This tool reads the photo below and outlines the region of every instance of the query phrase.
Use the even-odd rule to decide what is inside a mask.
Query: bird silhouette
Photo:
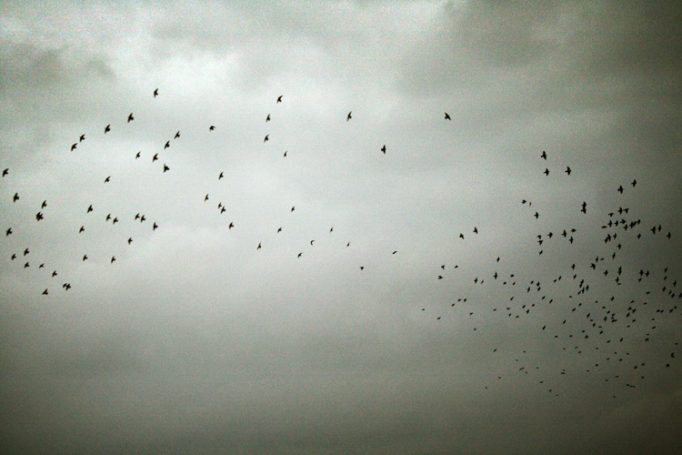
[[[134,120],[134,117],[132,112],[131,112],[128,117],[127,119],[127,123],[129,123]]]
[[[283,232],[282,231],[282,227],[279,227],[276,232],[277,233]]]
[[[135,159],[139,159],[141,157],[141,153],[142,152],[138,151],[135,156]]]
[[[546,168],[544,172],[545,175],[548,176],[550,172],[548,168]]]
[[[587,204],[584,200],[581,205],[581,211],[582,213],[586,213],[586,210]]]
[[[132,237],[129,237],[127,241],[128,245],[131,245],[133,241]]]
[[[42,293],[42,295],[48,295],[48,290],[46,287]]]
[[[283,98],[283,95],[279,95],[277,98],[276,103],[281,103]]]
[[[111,131],[111,125],[109,124],[107,124],[104,130],[104,132],[105,134]]]
[[[623,194],[624,189],[623,189],[622,185],[620,185],[617,190],[620,194]]]
[[[540,156],[542,159],[547,160],[547,155],[546,151],[543,150]]]
[[[256,249],[259,250],[263,247],[262,246],[260,242],[259,242]]]
[[[265,122],[267,122],[271,121],[271,117],[269,113],[268,113],[266,117]]]
[[[223,179],[224,178],[224,174],[222,170],[219,174],[218,179],[219,180]]]
[[[214,125],[210,125],[209,127],[209,131],[213,131],[215,130],[215,126]]]
[[[19,194],[15,192],[15,193],[12,199],[14,201],[12,202],[17,202],[20,198]]]
[[[78,232],[79,234],[85,231],[85,227],[82,225],[79,230]]]
[[[283,153],[283,157],[286,158],[288,153],[288,151],[286,151]]]
[[[2,174],[3,179],[5,177],[9,174],[9,168],[5,168],[4,170],[3,168]]]
[[[295,206],[292,206],[290,210],[290,212],[294,212],[295,210]]]
[[[170,169],[164,162],[163,169],[163,173],[164,173],[170,170]]]
[[[154,89],[153,93],[153,97],[156,98],[159,94],[159,89],[157,88],[155,89]]]
[[[40,221],[44,219],[43,213],[39,211],[40,212],[37,212],[35,216],[36,220],[36,221]]]
[[[451,120],[451,119],[450,115],[446,112],[444,114],[444,119],[447,120]]]
[[[179,129],[175,134],[174,137],[174,139],[179,139],[181,136]]]
[[[87,254],[85,255],[83,255],[82,260],[83,262],[87,260],[88,260],[88,258]]]
[[[170,140],[168,140],[164,145],[164,150],[170,147]]]
[[[299,259],[303,254],[303,252],[299,252],[297,256]]]
[[[347,115],[346,121],[348,122],[348,121],[352,119],[352,111],[349,111]]]
[[[155,153],[152,158],[152,162],[154,162],[158,160],[158,153]]]
[[[209,199],[209,194],[207,193],[204,198],[204,202],[207,202]]]
[[[13,232],[12,228],[11,227],[7,229],[6,232],[6,236],[8,236],[12,234]]]
[[[92,204],[90,205],[89,205],[86,211],[86,214],[92,212],[94,209]]]
[[[110,263],[112,263],[116,261],[116,257],[114,256],[112,256],[110,260]]]
[[[81,134],[79,138],[79,142],[80,142],[84,141],[86,137],[85,134]]]
[[[384,154],[386,154],[386,145],[384,144],[381,148],[381,152]]]
[[[47,202],[45,199],[41,204],[41,208],[44,209],[47,207]]]
[[[107,176],[104,180],[104,183],[109,183],[111,178],[111,176]]]
[[[72,151],[76,150],[78,144],[77,143],[73,143],[70,148],[70,151]]]
[[[234,226],[233,222],[230,222],[228,226],[228,229],[230,229],[234,228]]]
[[[266,142],[269,141],[269,134],[266,134],[264,137],[264,141],[262,142]]]
[[[568,165],[565,170],[565,173],[570,176],[571,172],[571,169]]]

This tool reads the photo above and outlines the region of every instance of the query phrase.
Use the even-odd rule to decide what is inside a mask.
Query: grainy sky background
[[[4,2],[0,4],[0,168],[10,171],[0,182],[0,228],[14,231],[0,241],[0,443],[3,453],[275,453],[279,454],[626,453],[681,453],[682,406],[679,295],[669,295],[682,271],[682,174],[681,11],[676,2],[274,2]],[[603,243],[607,213],[628,206],[628,220],[642,219],[642,226],[618,234],[622,249]],[[602,305],[619,316],[599,336],[588,318],[603,315]],[[590,283],[589,293],[576,295],[580,278]],[[558,234],[575,227],[573,245]],[[45,199],[44,221],[33,219]],[[121,219],[117,225],[105,222],[107,212]],[[599,256],[607,258],[593,271],[589,265]],[[145,213],[147,222],[135,222],[134,213]],[[622,286],[613,280],[620,265]],[[82,133],[87,139],[70,151]],[[639,270],[651,275],[638,283]]]

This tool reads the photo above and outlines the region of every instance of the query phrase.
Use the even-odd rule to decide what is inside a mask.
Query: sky
[[[3,453],[353,454],[678,453],[682,450],[682,331],[682,184],[682,40],[679,33],[682,10],[676,2],[369,1],[33,2],[0,2],[0,170],[8,169],[0,181],[0,443]]]

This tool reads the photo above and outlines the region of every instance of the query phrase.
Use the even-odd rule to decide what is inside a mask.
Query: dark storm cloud
[[[604,212],[626,203],[644,219],[682,233],[680,171],[679,9],[672,3],[331,2],[314,6],[301,2],[231,2],[74,5],[56,2],[33,8],[17,2],[3,8],[1,26],[2,168],[11,167],[11,177],[1,182],[3,225],[13,223],[16,233],[3,242],[0,280],[2,444],[6,452],[97,453],[610,453],[675,452],[680,416],[679,365],[668,375],[655,370],[636,392],[611,399],[614,387],[582,373],[587,361],[561,351],[562,343],[539,336],[542,323],[555,328],[572,315],[568,303],[534,309],[533,317],[504,321],[482,314],[490,306],[510,299],[507,289],[472,286],[473,277],[516,273],[521,284],[539,278],[547,285],[570,264],[603,253],[599,236],[590,237]],[[623,254],[626,268],[670,266],[677,275],[682,268],[676,249],[656,238],[645,246],[631,245]],[[6,257],[30,244],[32,260],[54,264],[75,287],[66,295],[32,269],[22,271]],[[627,341],[633,358],[658,359],[680,335],[675,320],[660,320],[656,346]],[[537,258],[534,234],[573,225],[578,227],[576,246],[551,248]],[[571,179],[544,181],[537,154],[546,147],[557,175],[566,163],[575,169]],[[642,288],[629,283],[619,289],[595,285],[594,299],[641,297]],[[149,159],[178,128],[183,134],[164,155],[172,171],[163,176]],[[544,215],[537,223],[518,207],[521,198],[531,198]],[[49,229],[32,221],[34,208],[47,197]],[[226,203],[237,228],[228,233],[224,216],[213,213],[218,200]],[[614,188],[637,175],[640,189],[618,198]],[[132,220],[137,210],[162,223],[159,232]],[[107,211],[122,215],[119,228],[101,223]],[[590,200],[590,217],[576,218],[581,200]],[[89,137],[75,153],[67,150],[82,131]],[[541,378],[562,394],[555,399],[536,383]],[[36,283],[50,287],[49,301],[36,294]],[[94,218],[84,218],[84,208],[95,202]],[[569,293],[570,284],[559,283],[554,294]],[[19,204],[9,200],[15,188],[23,195]],[[459,297],[469,297],[454,310],[449,305]],[[528,376],[518,374],[519,361],[529,368]],[[137,116],[133,125],[124,121],[130,110]],[[88,229],[78,238],[75,231],[82,222]],[[132,158],[141,149],[144,163]]]

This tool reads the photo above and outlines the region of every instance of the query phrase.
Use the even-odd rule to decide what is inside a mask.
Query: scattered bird
[[[209,127],[209,131],[213,131],[215,130],[215,126],[214,125],[210,125]]]
[[[450,115],[446,112],[444,114],[444,119],[447,120],[451,120],[451,119]]]
[[[111,176],[107,176],[104,180],[104,183],[109,183],[111,178]]]
[[[540,156],[542,159],[547,160],[547,155],[546,151],[543,150]]]
[[[348,121],[352,119],[352,111],[349,111],[346,118],[346,121]]]
[[[129,123],[134,120],[134,117],[132,112],[131,112],[128,117],[127,119],[127,123]]]
[[[386,145],[384,144],[381,148],[381,152],[384,154],[386,154]]]
[[[111,125],[109,124],[107,124],[104,130],[104,132],[105,134],[111,131]]]
[[[159,91],[157,87],[153,92],[153,96],[154,98],[158,97],[159,93]]]
[[[9,174],[9,168],[5,168],[4,170],[3,168],[2,174],[3,179],[5,177]]]
[[[163,167],[163,173],[164,173],[170,170],[170,169],[164,162]]]
[[[14,201],[12,202],[17,202],[20,198],[19,194],[15,192],[15,193],[12,199]]]
[[[221,171],[218,176],[218,180],[220,180],[224,178],[224,174],[223,171]]]
[[[571,172],[571,169],[568,165],[565,170],[565,173],[570,176]]]
[[[276,103],[281,103],[282,101],[283,95],[279,95],[277,98]]]

